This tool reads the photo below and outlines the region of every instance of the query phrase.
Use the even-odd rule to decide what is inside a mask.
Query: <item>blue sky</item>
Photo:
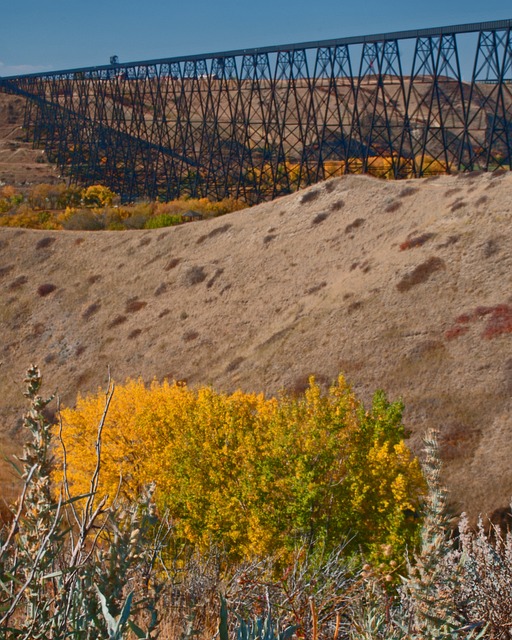
[[[124,62],[270,45],[436,26],[512,18],[512,3],[501,0],[430,0],[424,1],[329,0],[187,0],[162,2],[155,0],[87,0],[2,0],[0,7],[0,76],[105,64],[114,53]]]

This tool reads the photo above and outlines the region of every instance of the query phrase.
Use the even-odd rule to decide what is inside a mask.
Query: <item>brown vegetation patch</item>
[[[142,333],[142,329],[138,328],[130,332],[128,336],[128,339],[132,340],[136,338]]]
[[[104,230],[107,226],[105,220],[102,215],[98,215],[90,209],[82,209],[73,213],[64,221],[63,225],[64,229],[69,230],[94,231]]]
[[[228,364],[225,370],[226,373],[230,373],[234,371],[239,368],[240,365],[244,362],[245,358],[238,356]]]
[[[320,190],[318,189],[314,189],[312,190],[302,194],[299,200],[301,204],[305,204],[313,201],[317,199],[320,195]]]
[[[384,209],[385,212],[390,213],[394,212],[401,208],[402,204],[400,201],[391,201]]]
[[[164,268],[165,271],[169,271],[173,269],[181,262],[181,258],[172,258],[167,264]]]
[[[456,194],[461,192],[463,188],[459,187],[455,187],[457,188],[453,188],[447,189],[444,195],[446,196],[444,197],[449,197]]]
[[[434,237],[435,237],[435,233],[424,233],[417,236],[408,237],[405,241],[401,243],[399,247],[401,251],[410,249],[418,247],[424,245],[428,241]]]
[[[203,267],[197,266],[192,266],[185,273],[183,278],[184,284],[188,286],[192,286],[198,284],[202,282],[206,279],[207,275]]]
[[[56,242],[56,238],[52,237],[45,237],[41,239],[36,243],[36,250],[44,249],[49,247]]]
[[[462,172],[457,175],[457,179],[470,179],[483,175],[484,172],[481,170],[471,170],[473,171],[468,171]]]
[[[101,280],[102,276],[98,274],[94,275],[93,275],[88,278],[87,281],[89,285],[92,285]]]
[[[136,297],[127,300],[125,304],[125,313],[134,313],[139,311],[147,306],[147,302],[140,299]]]
[[[333,383],[326,375],[319,373],[304,373],[297,376],[291,385],[285,390],[292,395],[303,395],[309,387],[309,381],[311,377],[314,377],[316,382],[321,388],[326,389]]]
[[[199,333],[198,332],[193,330],[188,330],[183,336],[184,343],[185,342],[190,342],[195,340],[199,337]]]
[[[142,238],[139,242],[139,247],[141,247],[149,245],[151,242],[152,241],[150,237],[144,237],[146,238]]]
[[[170,309],[166,308],[159,313],[158,317],[161,318],[169,314],[170,313]]]
[[[306,290],[305,294],[307,295],[311,295],[316,293],[327,286],[327,281],[323,281],[317,285],[313,286],[310,288]]]
[[[33,337],[37,337],[41,336],[44,332],[45,330],[45,326],[44,324],[39,322],[40,323],[35,323],[32,328],[32,335]]]
[[[410,351],[407,356],[410,361],[420,361],[427,357],[431,356],[434,354],[440,354],[446,351],[446,347],[441,341],[435,340],[426,340],[414,346]]]
[[[149,260],[145,262],[143,266],[146,267],[153,264],[154,263],[161,259],[163,254],[159,253],[154,255],[149,259]]]
[[[276,238],[277,238],[277,235],[269,234],[263,238],[263,244],[265,245],[269,243]]]
[[[272,345],[288,335],[290,331],[290,327],[286,327],[276,332],[263,342],[260,346],[264,348]]]
[[[453,460],[461,457],[463,451],[467,449],[471,440],[473,440],[475,436],[474,430],[470,422],[464,419],[464,415],[461,415],[459,418],[445,424],[439,436],[440,452],[441,458],[445,461]]]
[[[87,347],[83,345],[79,345],[76,350],[74,354],[78,357],[83,354],[86,350]]]
[[[122,324],[127,321],[127,317],[123,315],[118,315],[109,323],[108,328],[113,328]]]
[[[8,266],[0,267],[0,277],[4,277],[4,276],[9,274],[14,268],[14,265],[6,265]]]
[[[327,193],[331,193],[336,188],[337,182],[335,179],[330,179],[324,183],[324,188]]]
[[[354,230],[359,228],[364,224],[365,220],[366,219],[360,218],[356,218],[353,222],[346,226],[345,231],[346,234],[350,233]]]
[[[347,308],[347,312],[350,314],[357,310],[361,308],[362,304],[362,302],[360,301],[353,301]]]
[[[131,215],[131,216],[124,220],[124,225],[127,229],[131,229],[135,230],[139,229],[143,229],[149,217],[147,213],[135,213]]]
[[[17,289],[25,285],[28,281],[28,277],[24,275],[20,275],[16,279],[12,281],[8,287],[8,289],[12,291]]]
[[[154,294],[155,296],[159,296],[163,294],[167,291],[167,285],[166,283],[162,283],[155,289]]]
[[[452,213],[465,207],[467,203],[463,200],[456,200],[451,206],[450,210]]]
[[[330,209],[332,211],[336,211],[340,210],[345,206],[345,202],[341,199],[331,204]]]
[[[42,297],[45,297],[53,292],[57,289],[56,285],[50,283],[46,283],[40,285],[37,290],[38,294]]]
[[[74,242],[75,245],[80,245],[85,242],[85,239],[82,237],[78,237],[80,238],[76,238]]]
[[[500,248],[499,244],[497,239],[493,238],[487,240],[484,246],[483,251],[484,257],[487,259],[499,252]]]
[[[405,292],[417,285],[426,282],[432,274],[440,270],[445,269],[445,263],[441,258],[433,256],[419,265],[410,273],[405,275],[397,285],[396,284],[398,291]]]
[[[209,289],[214,285],[217,280],[222,274],[225,270],[222,268],[218,268],[215,272],[214,274],[207,283],[207,288]]]
[[[411,196],[415,194],[419,191],[418,188],[417,188],[409,186],[401,190],[398,195],[399,198],[402,198]]]
[[[88,306],[82,314],[82,318],[85,320],[89,320],[94,314],[96,314],[101,307],[101,302],[98,301]]]
[[[206,240],[215,237],[224,233],[228,231],[232,226],[232,224],[228,223],[217,227],[212,230],[207,234],[199,237],[195,243],[200,244]]]
[[[326,220],[329,216],[329,212],[322,212],[318,214],[317,214],[313,220],[312,221],[312,226],[315,225],[319,224]]]

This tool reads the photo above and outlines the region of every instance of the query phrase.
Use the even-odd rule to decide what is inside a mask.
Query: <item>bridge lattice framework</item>
[[[182,196],[221,198],[233,197],[255,202],[274,198],[330,177],[350,173],[367,173],[384,177],[401,178],[462,171],[512,168],[512,20],[490,22],[243,50],[26,75],[0,79],[0,89],[27,98],[24,126],[30,139],[76,183],[105,183],[127,200],[143,197],[170,199]],[[461,40],[466,39],[462,62],[473,61],[469,72],[461,63]]]

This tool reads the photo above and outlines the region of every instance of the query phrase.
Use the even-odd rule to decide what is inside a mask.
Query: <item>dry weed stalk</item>
[[[299,549],[284,570],[274,559],[258,561],[240,567],[229,581],[225,593],[230,609],[236,616],[237,620],[275,620],[276,629],[295,628],[295,637],[313,640],[331,640],[345,637],[348,630],[349,612],[362,589],[362,581],[358,570],[347,556],[345,546],[341,544],[337,550],[325,556],[313,547]]]
[[[65,467],[62,487],[55,489],[52,485],[54,462],[52,454],[52,428],[42,412],[52,399],[44,399],[39,395],[41,376],[37,367],[31,367],[27,375],[27,396],[32,405],[23,422],[31,435],[20,458],[23,487],[9,530],[3,533],[0,550],[0,629],[5,640],[69,639],[92,640],[103,638],[120,640],[129,628],[140,638],[153,638],[159,619],[156,607],[163,586],[155,574],[160,552],[169,530],[158,522],[155,515],[151,488],[136,504],[123,506],[117,500],[107,509],[106,498],[98,499],[96,494],[101,466],[101,437],[105,419],[114,389],[109,380],[104,412],[98,428],[96,444],[96,468],[91,478],[89,493],[71,497]],[[145,626],[144,630],[133,621],[134,616]]]

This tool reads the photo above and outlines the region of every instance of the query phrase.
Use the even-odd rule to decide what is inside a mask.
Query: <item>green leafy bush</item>
[[[181,215],[175,215],[163,213],[159,215],[154,216],[147,219],[144,226],[147,229],[153,229],[165,227],[174,226],[182,223]]]
[[[157,481],[157,503],[171,512],[178,537],[204,552],[212,545],[222,545],[234,560],[279,552],[285,556],[300,542],[323,544],[329,550],[349,534],[352,550],[363,549],[369,557],[387,563],[401,559],[406,545],[414,546],[420,520],[413,515],[419,506],[424,485],[418,463],[405,445],[401,403],[389,403],[382,392],[376,394],[371,408],[366,410],[341,377],[325,396],[313,380],[303,396],[271,398],[239,392],[227,395],[206,387],[194,391],[183,385],[154,383],[147,389],[141,381],[131,381],[117,389],[105,427],[105,459],[100,487],[112,496],[120,473],[126,478],[124,490],[129,497],[150,479]],[[85,490],[83,479],[91,473],[95,461],[89,452],[95,436],[95,427],[101,415],[101,395],[79,398],[76,409],[62,410],[63,435],[72,469],[68,477],[79,492]]]

